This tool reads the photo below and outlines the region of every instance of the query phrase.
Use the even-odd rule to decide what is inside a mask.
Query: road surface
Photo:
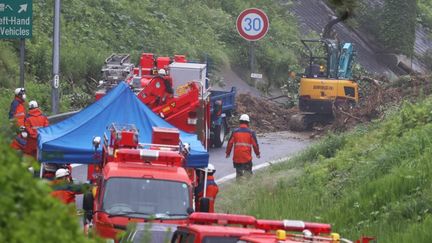
[[[307,147],[310,143],[308,134],[295,133],[287,131],[270,133],[261,134],[257,134],[257,137],[261,152],[261,157],[259,160],[254,156],[253,164],[255,168],[262,168],[266,163],[280,159],[290,157]],[[210,160],[209,162],[215,165],[217,171],[215,175],[217,181],[222,182],[235,177],[235,170],[232,164],[232,153],[230,158],[226,158],[225,155],[226,141],[222,148],[214,148],[210,149]],[[87,165],[78,165],[73,168],[72,175],[75,180],[85,182],[87,170]],[[77,208],[82,208],[82,197],[77,195]]]

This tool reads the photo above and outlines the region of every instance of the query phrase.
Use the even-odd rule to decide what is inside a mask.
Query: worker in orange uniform
[[[84,186],[82,185],[73,185],[69,170],[65,168],[61,168],[56,171],[55,176],[55,180],[51,182],[51,183],[53,190],[51,193],[52,196],[58,199],[65,204],[75,203],[75,198],[76,194],[81,194],[86,190]]]
[[[25,153],[30,155],[36,157],[37,149],[37,137],[38,133],[37,129],[43,127],[49,126],[49,122],[46,116],[42,114],[41,110],[39,109],[38,104],[36,101],[33,100],[29,102],[29,112],[25,120],[25,124],[26,130],[28,133],[28,135],[26,147],[24,151]]]
[[[226,157],[229,158],[231,151],[234,146],[233,159],[233,164],[236,171],[236,178],[238,179],[246,174],[252,175],[252,148],[259,159],[260,155],[259,147],[256,136],[255,132],[249,128],[250,117],[246,114],[242,114],[239,120],[240,124],[239,128],[235,129],[232,133],[227,146],[226,151]]]
[[[205,197],[209,199],[209,212],[214,212],[214,206],[216,198],[217,195],[219,190],[218,186],[215,181],[214,174],[216,170],[213,164],[208,164],[208,167],[204,169],[199,169],[200,173],[201,172],[198,176],[199,177],[199,181],[198,185],[195,189],[195,193],[196,197],[195,200],[195,205],[196,211],[202,211],[200,203],[202,198],[204,197],[204,190],[205,172],[207,171],[206,193]]]
[[[17,134],[15,138],[10,145],[13,149],[24,151],[26,147],[27,143],[28,134],[25,128],[25,126],[21,126],[20,128],[20,132]]]
[[[25,101],[26,97],[25,90],[24,88],[16,88],[14,94],[15,92],[15,96],[10,106],[9,117],[10,121],[15,120],[15,124],[19,127],[24,126],[25,118],[26,114]]]

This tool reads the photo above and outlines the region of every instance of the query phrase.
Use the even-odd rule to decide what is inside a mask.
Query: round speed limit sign
[[[251,8],[245,10],[241,12],[237,19],[236,26],[237,26],[237,30],[242,37],[247,40],[252,41],[256,41],[264,37],[268,31],[269,25],[269,21],[267,16],[262,10],[255,8]]]

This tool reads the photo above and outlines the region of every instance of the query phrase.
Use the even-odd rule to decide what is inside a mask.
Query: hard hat
[[[158,72],[158,74],[162,75],[166,75],[166,70],[164,69],[160,69]]]
[[[250,122],[250,119],[248,115],[246,114],[242,114],[240,117],[239,121],[243,121]]]
[[[69,176],[69,171],[67,169],[61,168],[57,170],[55,174],[55,178],[58,179],[56,178],[61,178],[67,176]]]
[[[207,168],[207,172],[212,173],[214,173],[216,170],[214,165],[209,163]]]
[[[198,169],[205,172],[207,171],[209,173],[214,173],[216,170],[214,165],[209,163],[207,168],[200,168]]]
[[[25,93],[25,89],[23,88],[16,88],[14,93],[16,94],[14,95],[18,95],[16,96],[21,95]]]
[[[34,100],[33,100],[29,102],[29,109],[39,108],[38,107],[38,103]]]

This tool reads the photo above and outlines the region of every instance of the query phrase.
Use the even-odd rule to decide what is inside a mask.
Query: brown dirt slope
[[[238,115],[245,113],[249,115],[251,120],[251,128],[260,133],[280,131],[289,130],[289,125],[288,127],[290,116],[296,112],[296,109],[287,109],[276,103],[268,100],[264,98],[253,96],[249,94],[239,94],[236,99],[237,107],[237,111]],[[237,119],[231,119],[233,123],[232,126],[236,126],[238,123]]]

